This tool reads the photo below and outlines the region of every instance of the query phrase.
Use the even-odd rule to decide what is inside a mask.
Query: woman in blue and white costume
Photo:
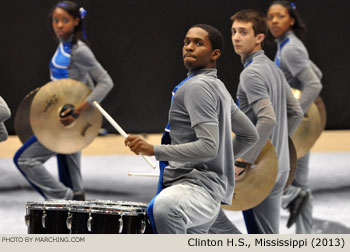
[[[299,101],[302,109],[304,113],[308,110],[309,106],[313,103],[319,94],[322,88],[320,80],[322,77],[322,73],[312,61],[310,61],[307,49],[301,40],[305,32],[305,25],[300,17],[295,4],[288,1],[274,1],[270,6],[267,13],[267,22],[270,33],[276,40],[277,44],[277,53],[275,57],[275,63],[283,72],[287,80],[291,87],[303,91]],[[311,233],[313,224],[312,211],[312,199],[311,192],[308,181],[309,161],[310,152],[298,159],[296,174],[292,183],[285,191],[282,200],[282,208],[288,208],[290,212],[290,216],[287,223],[288,228],[295,223],[296,225],[296,233]]]
[[[64,1],[56,4],[52,12],[52,28],[59,42],[58,48],[50,62],[50,70],[51,80],[63,78],[71,78],[82,82],[93,90],[83,103],[76,106],[73,114],[59,119],[63,125],[70,125],[79,115],[79,114],[91,106],[94,99],[100,103],[113,87],[113,83],[112,79],[96,59],[90,49],[85,42],[85,33],[83,25],[83,21],[86,11],[75,3],[68,1]],[[80,165],[81,153],[79,152],[71,154],[59,154],[47,149],[33,136],[16,153],[14,159],[16,166],[34,188],[46,199],[55,198],[53,199],[81,200],[85,199]],[[53,156],[57,156],[59,175],[59,180],[52,176],[43,165],[47,160]]]

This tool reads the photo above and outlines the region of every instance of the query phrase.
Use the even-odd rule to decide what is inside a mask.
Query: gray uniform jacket
[[[0,142],[7,140],[8,134],[8,133],[4,124],[4,120],[5,122],[9,117],[10,119],[11,114],[10,110],[6,103],[4,99],[0,96]]]
[[[96,59],[94,55],[88,46],[82,41],[78,41],[73,47],[71,53],[71,60],[70,64],[68,68],[68,77],[82,82],[92,89],[92,93],[87,97],[86,101],[93,105],[93,101],[101,102],[104,98],[110,91],[113,87],[113,82],[111,78],[107,72]]]
[[[304,113],[306,112],[309,107],[319,94],[322,88],[322,85],[320,81],[322,77],[322,73],[318,67],[309,59],[309,55],[307,50],[303,43],[296,36],[292,31],[288,31],[282,36],[277,39],[278,52],[276,56],[280,55],[280,63],[279,67],[283,72],[288,82],[291,87],[303,91],[299,101]]]
[[[188,74],[193,77],[186,81],[175,93],[169,112],[171,145],[158,145],[154,147],[157,160],[169,161],[169,165],[164,169],[164,183],[166,187],[183,181],[187,181],[204,187],[215,199],[219,199],[223,204],[231,204],[234,186],[234,155],[239,155],[251,147],[258,139],[257,131],[248,118],[239,110],[225,86],[218,78],[216,69],[202,69]],[[236,133],[236,138],[232,141],[232,131]]]
[[[260,50],[253,53],[246,58],[243,63],[245,67],[240,76],[240,81],[237,92],[237,96],[242,110],[252,121],[256,125],[260,138],[259,142],[250,150],[242,158],[248,161],[254,163],[268,139],[271,139],[278,155],[279,171],[285,171],[290,169],[289,158],[288,139],[288,135],[292,135],[301,121],[303,116],[299,103],[294,97],[290,88],[281,70],[277,68],[275,64],[269,58],[265,56],[264,51]]]

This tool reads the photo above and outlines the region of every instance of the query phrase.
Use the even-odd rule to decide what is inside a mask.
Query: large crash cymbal
[[[21,102],[18,107],[16,111],[15,119],[14,121],[15,131],[21,142],[24,143],[33,135],[33,132],[31,128],[29,116],[30,114],[30,109],[32,101],[36,93],[38,92],[39,88],[36,88],[26,95]]]
[[[91,107],[81,113],[74,123],[68,126],[63,126],[58,120],[61,109],[65,104],[77,105],[81,104],[92,91],[87,86],[78,81],[70,79],[61,79],[47,83],[41,87],[33,99],[30,111],[30,123],[34,134],[43,145],[54,152],[65,154],[73,153],[81,150],[93,141],[98,134],[102,121],[102,116],[96,108]]]
[[[260,154],[257,159],[254,167],[247,168],[247,170],[241,175],[236,179],[234,193],[232,203],[231,205],[222,205],[222,208],[229,210],[237,211],[242,210],[246,210],[254,207],[263,201],[268,195],[271,191],[275,183],[277,177],[278,167],[278,161],[275,149],[270,140],[268,140]]]
[[[296,131],[292,137],[293,142],[296,150],[298,159],[302,157],[307,153],[308,153],[318,138],[321,134],[322,130],[320,113],[315,103],[312,103],[309,108],[305,114],[303,119]],[[301,94],[299,90],[292,89],[294,94],[297,99],[299,99]]]
[[[315,103],[319,111],[321,120],[321,130],[323,131],[325,129],[327,120],[326,109],[325,105],[322,98],[320,97],[322,96],[318,96],[315,101]]]
[[[289,150],[290,166],[290,170],[289,174],[288,179],[287,181],[284,189],[286,189],[292,182],[295,176],[297,167],[297,155],[295,147],[293,141],[289,136],[288,138]]]

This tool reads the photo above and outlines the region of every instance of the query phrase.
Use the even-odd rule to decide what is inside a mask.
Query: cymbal
[[[322,131],[325,129],[326,125],[327,117],[326,112],[326,108],[322,98],[320,97],[322,96],[318,96],[315,100],[315,103],[319,111],[321,120],[321,127]]]
[[[303,119],[296,131],[292,137],[293,142],[297,153],[297,159],[301,158],[308,152],[309,152],[312,147],[320,135],[322,131],[321,126],[321,119],[319,111],[315,103],[312,103],[309,108],[305,114]],[[301,91],[292,89],[295,96],[299,95]]]
[[[292,182],[295,176],[296,171],[297,167],[297,155],[295,147],[293,141],[289,136],[288,139],[289,148],[290,166],[290,170],[289,174],[288,179],[287,181],[284,189],[286,189]]]
[[[234,193],[232,203],[231,205],[222,205],[222,208],[229,210],[237,211],[242,210],[246,210],[254,207],[263,201],[268,195],[271,191],[275,183],[277,177],[278,167],[278,162],[277,155],[275,149],[270,140],[268,140],[260,154],[257,159],[255,163],[255,167],[251,167],[244,171],[243,174],[236,178]]]
[[[30,111],[30,124],[35,135],[42,144],[49,149],[55,152],[63,154],[69,154],[79,151],[91,143],[97,135],[102,123],[102,116],[96,108],[90,107],[82,113],[71,125],[63,126],[59,121],[59,114],[63,106],[69,104],[76,106],[82,103],[92,91],[84,84],[78,81],[70,79],[60,79],[48,83],[42,86],[33,99]]]
[[[33,135],[33,132],[31,128],[29,116],[30,114],[30,109],[32,101],[36,93],[38,92],[39,88],[36,88],[27,94],[23,99],[17,108],[15,117],[14,122],[15,131],[21,142],[24,143]]]

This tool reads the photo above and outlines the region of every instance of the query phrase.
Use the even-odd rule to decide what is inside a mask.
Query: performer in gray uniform
[[[322,85],[320,81],[322,74],[315,64],[309,60],[308,52],[303,43],[298,37],[302,37],[305,31],[305,26],[298,13],[295,4],[287,1],[275,1],[269,6],[267,17],[267,21],[270,33],[277,40],[277,53],[275,57],[275,63],[283,72],[287,80],[291,87],[302,91],[301,96],[299,101],[304,113],[305,113],[317,97],[322,89]],[[284,192],[282,204],[282,208],[288,208],[290,212],[290,216],[287,223],[287,228],[296,222],[296,233],[311,233],[313,224],[312,211],[312,196],[308,181],[309,162],[310,152],[303,157],[298,160],[295,178],[290,186]]]
[[[275,234],[279,233],[280,208],[283,189],[287,180],[290,168],[288,141],[288,135],[292,135],[303,118],[303,113],[288,84],[281,70],[265,55],[261,45],[264,41],[267,28],[264,15],[260,11],[248,9],[249,10],[241,10],[231,17],[232,23],[232,40],[235,52],[240,55],[244,69],[240,75],[240,81],[237,92],[237,99],[240,105],[241,110],[245,113],[256,126],[260,139],[258,143],[251,149],[240,157],[240,160],[248,163],[254,163],[265,145],[267,140],[270,139],[274,146],[278,157],[278,174],[274,187],[268,196],[262,202],[252,209],[243,212],[248,233],[254,233]],[[221,224],[221,227],[215,223],[210,230],[214,233],[236,233],[233,224],[227,219],[225,223],[223,219],[227,216],[223,215],[215,222]]]
[[[59,41],[59,45],[55,54],[50,63],[50,70],[51,80],[63,78],[71,78],[85,83],[89,88],[94,89],[83,103],[76,106],[72,114],[59,119],[63,125],[69,125],[86,109],[92,105],[93,100],[100,101],[106,96],[113,86],[111,78],[96,59],[90,49],[84,42],[86,37],[83,25],[83,21],[86,11],[75,3],[68,1],[57,3],[52,12],[52,27]],[[65,155],[56,153],[46,148],[33,136],[18,150],[14,158],[14,162],[20,171],[34,188],[45,198],[68,199],[84,200],[84,190],[80,168],[81,152]],[[57,154],[60,181],[51,175],[43,165],[47,160]],[[63,115],[67,113],[69,111],[64,111]]]
[[[159,233],[207,233],[210,226],[216,219],[222,204],[231,204],[234,186],[234,155],[240,155],[249,149],[258,139],[257,131],[248,118],[239,110],[225,86],[217,77],[216,63],[221,54],[223,47],[223,37],[217,29],[208,25],[200,24],[190,28],[185,36],[183,50],[183,58],[185,67],[189,70],[187,78],[174,89],[171,106],[169,112],[169,123],[167,129],[170,133],[170,140],[167,145],[162,139],[162,145],[150,145],[142,139],[136,136],[130,136],[124,141],[135,154],[154,155],[157,160],[168,161],[160,177],[160,185],[162,189],[152,202],[152,209],[147,212],[152,219],[153,230]],[[232,140],[232,131],[237,135]]]
[[[6,141],[8,137],[8,133],[4,123],[6,120],[10,118],[11,114],[11,112],[4,99],[0,96],[0,142]]]

